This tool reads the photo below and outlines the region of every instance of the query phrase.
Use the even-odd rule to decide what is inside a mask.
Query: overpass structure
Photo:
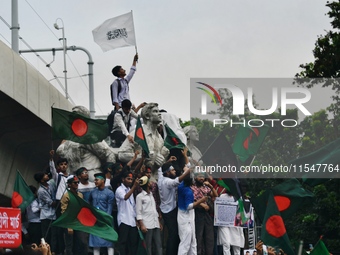
[[[0,177],[0,206],[10,206],[10,198],[12,194],[16,173],[18,169],[28,184],[37,185],[33,177],[34,173],[45,170],[48,166],[49,152],[52,148],[54,149],[59,145],[60,141],[52,141],[51,132],[51,106],[71,111],[73,105],[52,85],[33,67],[0,40]]]

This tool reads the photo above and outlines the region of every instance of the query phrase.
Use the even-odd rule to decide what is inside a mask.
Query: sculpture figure
[[[166,158],[169,154],[169,150],[164,146],[164,141],[160,134],[158,133],[157,128],[162,121],[161,115],[159,111],[157,103],[148,103],[142,108],[141,115],[143,119],[143,128],[146,142],[147,142],[150,153],[148,158],[146,158],[145,165],[151,167],[154,176],[157,169],[165,163]],[[142,150],[140,146],[136,143],[130,143],[127,138],[123,143],[118,152],[118,159],[123,162],[129,162],[134,155],[134,150]],[[130,135],[135,136],[135,131],[131,131]]]
[[[184,132],[187,137],[187,146],[190,154],[189,159],[190,162],[192,166],[201,165],[203,164],[202,158],[202,154],[200,150],[195,146],[195,143],[199,141],[199,134],[196,127],[191,125],[189,126],[184,127]]]

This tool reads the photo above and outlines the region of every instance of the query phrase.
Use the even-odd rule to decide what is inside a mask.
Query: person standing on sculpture
[[[126,70],[123,69],[122,66],[116,66],[112,69],[112,73],[117,79],[112,83],[110,88],[111,92],[111,97],[112,103],[117,111],[120,107],[121,109],[121,104],[124,99],[128,99],[130,100],[129,88],[129,84],[136,70],[136,64],[138,60],[138,55],[137,53],[134,57],[133,62],[128,75],[126,75]]]
[[[131,125],[131,118],[137,119],[138,115],[132,110],[131,111],[132,104],[130,100],[126,99],[124,99],[121,104],[121,108],[115,113],[113,125],[110,137],[115,141],[115,147],[120,147],[126,138],[132,143],[134,142],[134,137],[129,134]]]

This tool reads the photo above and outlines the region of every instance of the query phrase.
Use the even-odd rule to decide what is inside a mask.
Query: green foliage
[[[329,109],[335,115],[339,115],[340,111],[340,85],[339,81],[340,75],[340,35],[339,31],[340,27],[340,1],[335,1],[331,2],[327,2],[326,6],[327,6],[331,9],[327,14],[331,20],[332,30],[326,32],[326,34],[318,36],[313,53],[315,61],[299,65],[303,70],[295,75],[298,78],[311,78],[311,83],[307,86],[310,87],[319,84],[325,87],[331,86],[335,93],[332,97],[334,102]],[[323,78],[332,78],[327,80]],[[301,83],[298,80],[297,83]]]
[[[246,108],[245,116],[241,116],[247,119],[279,119],[270,130],[252,165],[268,164],[275,165],[285,164],[289,161],[312,152],[329,143],[340,136],[338,131],[339,115],[333,115],[329,114],[329,109],[323,109],[306,118],[295,128],[284,127],[279,123],[283,119],[293,119],[298,120],[298,113],[296,109],[292,110],[287,110],[287,116],[281,116],[279,112],[275,112],[269,116],[252,116]],[[327,247],[330,251],[340,250],[340,228],[340,179],[334,179],[313,188],[305,185],[305,188],[311,190],[315,195],[315,199],[313,203],[300,209],[293,217],[284,222],[289,236],[292,242],[297,242],[302,239],[305,244],[311,243],[315,244],[321,235],[324,235],[324,240]],[[208,148],[216,137],[224,128],[227,129],[228,139],[231,145],[236,135],[239,125],[232,127],[229,125],[220,125],[213,127],[212,121],[195,118],[190,120],[190,124],[196,126],[200,135],[198,148]],[[273,187],[284,181],[284,179],[242,179],[242,183],[246,189],[244,192],[251,197],[255,197],[260,194],[269,187]],[[219,91],[223,101],[227,104],[223,108],[219,108],[214,114],[218,114],[221,119],[232,119],[239,122],[243,119],[239,116],[232,116],[232,96],[226,91]]]

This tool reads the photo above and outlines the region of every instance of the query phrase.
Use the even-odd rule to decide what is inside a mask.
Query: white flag
[[[92,31],[94,40],[101,48],[105,52],[117,48],[129,46],[135,46],[136,44],[135,34],[133,20],[132,12],[127,13],[107,20],[99,26]]]

